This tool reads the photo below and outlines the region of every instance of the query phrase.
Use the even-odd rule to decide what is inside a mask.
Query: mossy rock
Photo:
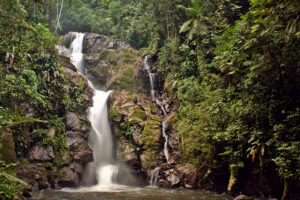
[[[145,172],[150,169],[154,167],[156,163],[156,159],[158,152],[156,151],[150,150],[146,150],[148,151],[144,151],[140,156],[141,165],[142,171],[146,171]]]
[[[66,165],[72,164],[71,163],[72,159],[70,155],[70,152],[68,150],[64,149],[60,149],[60,151],[56,151],[55,154],[55,161],[54,161],[56,166],[59,167]]]
[[[145,149],[149,149],[156,150],[156,151],[160,148],[161,130],[159,126],[153,125],[146,125],[142,133],[142,138],[141,143],[143,144],[143,148]]]
[[[0,138],[0,143],[2,147],[1,149],[0,147],[0,158],[6,162],[7,163],[17,162],[16,161],[17,159],[15,149],[14,139],[12,134],[9,130],[1,133]]]
[[[162,121],[162,117],[160,116],[155,115],[151,115],[150,118],[152,120],[149,120],[149,123],[156,124],[161,124]]]
[[[135,123],[142,124],[146,119],[146,115],[145,111],[141,110],[140,108],[136,107],[131,114],[131,116],[128,116],[128,121],[132,123],[132,122]]]
[[[141,54],[139,51],[131,49],[104,49],[96,53],[89,53],[85,55],[86,75],[97,88],[104,90],[114,89],[115,90],[125,90],[144,93],[146,94],[149,89],[147,86],[148,82],[148,78],[144,72],[142,65],[142,61]]]
[[[119,122],[122,120],[122,116],[116,109],[112,109],[109,113],[110,118],[112,121]]]

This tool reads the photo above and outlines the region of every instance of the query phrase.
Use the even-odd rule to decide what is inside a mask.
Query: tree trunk
[[[238,167],[234,166],[235,167],[230,167],[230,176],[228,185],[227,190],[229,192],[231,192],[233,187],[235,184],[237,180],[236,181],[236,177],[238,172]]]
[[[57,20],[57,22],[55,32],[56,33],[58,29],[60,19],[63,7],[64,0],[61,0],[61,5],[59,13]]]
[[[284,178],[284,190],[282,195],[281,200],[285,200],[288,194],[288,178]]]

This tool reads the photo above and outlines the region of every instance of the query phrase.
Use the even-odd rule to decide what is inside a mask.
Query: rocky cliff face
[[[18,177],[30,184],[34,190],[41,189],[65,187],[79,186],[84,168],[87,163],[93,160],[93,155],[87,141],[90,130],[90,124],[86,117],[86,111],[92,100],[92,92],[84,78],[77,73],[75,67],[71,64],[67,58],[60,57],[59,60],[64,67],[65,77],[70,83],[67,90],[72,99],[72,93],[71,88],[78,87],[82,87],[83,93],[80,102],[77,107],[77,112],[66,111],[64,124],[65,134],[63,135],[57,135],[55,127],[51,128],[46,134],[44,138],[45,141],[52,141],[52,145],[43,144],[43,142],[32,143],[25,154],[26,160],[22,161],[16,172]],[[34,131],[32,125],[23,128],[22,135],[27,141],[31,141],[34,136]],[[10,151],[5,153],[8,155],[15,155],[15,152],[12,152],[14,148],[14,143],[11,134],[9,132],[0,137],[11,142],[8,143]],[[30,108],[23,110],[29,114],[30,114]],[[15,160],[15,156],[9,156]]]

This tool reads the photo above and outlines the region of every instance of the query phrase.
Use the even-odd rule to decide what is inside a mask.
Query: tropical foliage
[[[300,89],[300,34],[300,1],[292,0],[214,0],[210,1],[200,0],[48,0],[2,0],[0,4],[0,119],[0,132],[8,128],[20,129],[20,125],[33,122],[41,134],[51,127],[61,124],[66,110],[74,108],[74,103],[69,96],[55,94],[65,94],[65,82],[61,68],[57,61],[54,46],[57,40],[53,33],[62,34],[71,31],[95,32],[108,35],[129,42],[134,48],[148,48],[144,51],[151,52],[158,63],[158,70],[166,86],[165,92],[179,108],[176,112],[171,128],[175,129],[180,137],[182,145],[183,162],[191,163],[199,169],[200,186],[212,189],[217,188],[217,180],[227,178],[227,190],[231,192],[242,191],[247,182],[242,177],[254,177],[259,187],[263,188],[265,179],[272,180],[275,185],[272,193],[285,199],[295,197],[295,188],[300,180],[300,145],[299,141],[300,119],[300,98],[298,94]],[[19,107],[25,100],[34,111],[34,116],[24,116]]]

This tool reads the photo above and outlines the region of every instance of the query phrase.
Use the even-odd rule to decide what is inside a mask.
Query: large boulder
[[[16,173],[18,177],[31,185],[34,190],[42,189],[46,189],[50,187],[51,185],[48,181],[48,172],[46,168],[41,164],[23,164],[17,169]]]
[[[68,130],[76,131],[80,130],[81,124],[79,117],[74,113],[72,112],[68,112],[66,116],[66,125]]]
[[[191,165],[187,164],[183,165],[180,165],[176,166],[175,171],[176,169],[177,173],[182,175],[182,183],[184,186],[185,187],[190,189],[192,188],[196,188],[197,186],[197,179],[198,173],[196,168]]]
[[[88,79],[92,82],[94,86],[103,90],[113,89],[118,90],[124,89],[129,91],[138,92],[146,94],[150,90],[149,80],[147,72],[143,69],[141,55],[139,51],[131,49],[104,49],[96,53],[89,53],[85,55],[85,72]]]
[[[162,163],[160,167],[160,172],[158,178],[158,186],[171,188],[184,187],[188,189],[192,189],[197,187],[197,181],[198,173],[196,169],[191,165],[187,164],[178,165],[170,163]]]
[[[156,103],[151,100],[148,96],[127,91],[113,91],[109,112],[110,117],[117,142],[117,152],[118,158],[126,162],[131,169],[137,170],[145,174],[146,174],[149,169],[153,168],[156,164],[156,158],[162,147],[161,141],[162,135],[161,128],[162,118],[161,111]]]
[[[175,187],[179,185],[181,180],[180,179],[179,177],[174,174],[170,174],[169,177],[168,175],[166,180],[170,183],[170,187],[174,188]]]
[[[107,90],[111,89],[118,90],[124,89],[130,91],[144,93],[144,94],[149,93],[150,88],[150,84],[148,75],[142,64],[142,54],[138,51],[133,49],[127,44],[118,40],[113,39],[102,35],[91,33],[86,33],[84,41],[84,50],[85,56],[84,60],[85,64],[85,75],[93,84],[97,89]]]
[[[72,159],[78,161],[85,163],[86,163],[93,160],[93,153],[89,146],[88,142],[86,140],[82,135],[80,132],[68,131],[67,132],[67,145],[69,146],[70,150],[70,154]]]
[[[54,160],[54,152],[53,147],[49,146],[43,146],[39,144],[35,144],[31,149],[28,154],[28,157],[30,161],[50,161]]]
[[[59,174],[58,185],[62,187],[71,187],[78,186],[79,184],[79,177],[77,173],[73,171],[71,167],[62,167],[64,168],[60,169]]]
[[[76,109],[77,112],[86,115],[86,110],[90,105],[91,107],[92,103],[93,89],[89,87],[87,80],[81,75],[77,72],[77,70],[74,65],[70,63],[70,58],[61,56],[60,56],[56,58],[59,60],[58,61],[62,64],[65,75],[65,78],[69,81],[70,85],[70,88],[66,85],[64,89],[69,92],[69,93],[71,97],[75,94],[73,94],[73,88],[82,88],[82,95],[83,95],[80,102],[77,102]]]
[[[118,141],[117,146],[118,151],[117,152],[117,157],[119,161],[124,162],[128,165],[134,170],[139,170],[139,161],[138,157],[137,152],[138,149],[134,148],[134,146],[130,144],[121,136]]]

